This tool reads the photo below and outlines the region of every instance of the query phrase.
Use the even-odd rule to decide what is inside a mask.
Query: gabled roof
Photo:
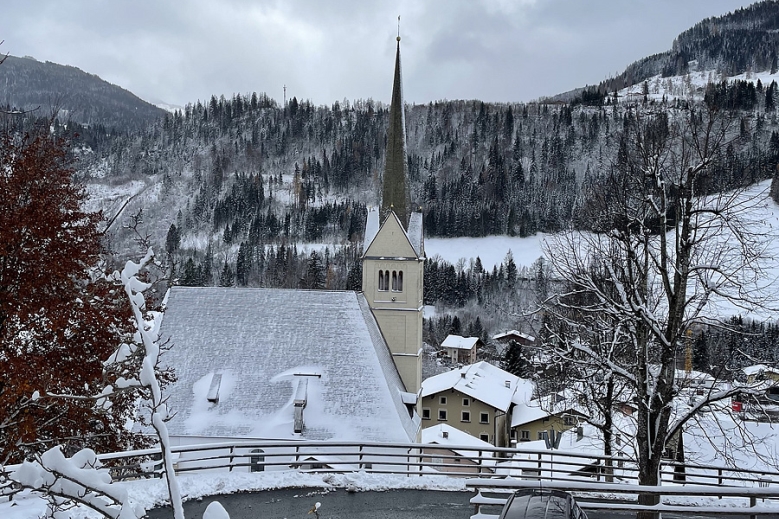
[[[511,330],[504,333],[502,333],[492,336],[493,340],[501,340],[513,337],[518,337],[528,341],[529,342],[535,342],[535,337],[521,332],[516,330]]]
[[[398,257],[403,251],[393,251],[391,254],[387,251],[370,250],[379,235],[386,232],[391,233],[397,232],[402,233],[409,246],[408,253],[417,258],[423,258],[424,256],[422,217],[422,213],[412,213],[410,218],[409,229],[405,229],[402,223],[394,211],[390,211],[382,223],[378,226],[379,218],[379,212],[375,210],[369,210],[366,224],[366,228],[364,244],[364,256]]]
[[[351,292],[205,287],[173,287],[170,292],[162,327],[162,340],[170,339],[171,349],[162,360],[175,368],[178,380],[169,387],[169,406],[176,415],[167,425],[172,436],[272,438],[302,438],[316,440],[415,441],[419,423],[417,415],[413,421],[403,401],[404,386],[364,296]],[[293,434],[296,400],[302,409],[303,433]],[[217,404],[206,399],[215,375],[220,375]]]
[[[464,337],[457,335],[448,335],[442,343],[441,342],[441,347],[458,349],[465,350],[470,350],[481,340],[477,337]]]
[[[438,425],[426,428],[421,431],[421,443],[426,444],[435,444],[445,446],[470,447],[474,450],[468,450],[460,448],[451,450],[464,456],[477,456],[482,448],[487,450],[481,453],[481,456],[494,456],[493,445],[447,424],[438,424]]]
[[[552,394],[541,398],[523,402],[514,402],[518,404],[513,408],[511,427],[515,427],[530,423],[546,417],[564,414],[569,414],[586,416],[572,401],[570,394],[563,394]]]
[[[506,413],[514,400],[520,398],[520,393],[523,400],[531,395],[533,390],[533,384],[486,362],[482,361],[477,363],[436,375],[427,379],[422,383],[421,396],[424,397],[453,389],[502,411]]]

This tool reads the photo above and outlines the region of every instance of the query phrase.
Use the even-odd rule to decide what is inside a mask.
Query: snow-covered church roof
[[[177,414],[167,425],[172,436],[223,438],[245,437],[250,438],[415,442],[419,423],[418,415],[412,419],[403,400],[404,386],[364,296],[353,292],[205,287],[173,287],[170,292],[162,327],[162,340],[170,339],[171,349],[162,360],[176,369],[177,381],[168,388],[170,408]]]

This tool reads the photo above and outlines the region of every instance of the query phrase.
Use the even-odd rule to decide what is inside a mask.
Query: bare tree
[[[702,325],[728,326],[722,316],[722,305],[748,310],[765,307],[768,283],[763,267],[768,245],[765,237],[749,218],[751,211],[765,196],[749,196],[742,188],[714,193],[712,167],[731,134],[729,118],[703,105],[660,113],[630,112],[625,116],[617,159],[589,197],[580,219],[586,230],[561,234],[547,242],[554,275],[565,283],[564,293],[547,298],[545,310],[563,324],[548,333],[561,358],[583,368],[590,378],[599,371],[601,380],[614,380],[627,389],[636,405],[636,441],[640,485],[658,486],[661,459],[673,437],[709,402],[726,399],[738,391],[760,391],[760,385],[713,391],[691,408],[682,411],[674,402],[681,389],[676,377],[676,356],[685,344],[685,333]],[[657,496],[640,495],[639,504],[657,504]]]

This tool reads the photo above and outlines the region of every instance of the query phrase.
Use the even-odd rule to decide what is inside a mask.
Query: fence
[[[668,462],[661,467],[661,487],[639,487],[636,460],[622,457],[610,457],[561,451],[534,451],[504,448],[476,449],[472,446],[337,442],[270,441],[245,441],[173,447],[176,473],[225,471],[236,472],[287,471],[322,473],[362,472],[376,474],[391,474],[413,477],[423,475],[466,478],[465,485],[477,493],[471,501],[480,517],[487,517],[486,509],[498,510],[505,500],[506,493],[522,488],[548,487],[576,493],[584,508],[638,511],[635,498],[639,492],[672,499],[680,496],[713,498],[714,505],[694,508],[696,513],[739,513],[732,501],[740,499],[744,514],[755,515],[779,512],[779,505],[770,501],[779,499],[779,472],[732,469],[734,468]],[[100,457],[115,479],[154,477],[162,475],[158,448],[106,455]],[[661,504],[648,509],[669,512],[691,511],[682,505]],[[599,495],[621,496],[621,500],[604,503],[587,502],[587,498]]]

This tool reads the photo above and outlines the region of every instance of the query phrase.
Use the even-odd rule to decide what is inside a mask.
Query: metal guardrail
[[[621,496],[622,502],[581,502],[582,508],[636,511],[640,508],[660,512],[691,512],[690,507],[662,504],[647,508],[636,505],[637,493],[668,497],[714,497],[722,499],[723,506],[694,507],[695,513],[760,515],[779,512],[777,505],[771,506],[770,500],[779,500],[779,471],[742,470],[726,467],[666,462],[661,469],[661,487],[638,486],[637,461],[624,457],[610,457],[562,451],[532,451],[515,448],[476,449],[472,446],[346,442],[277,441],[237,441],[173,447],[174,463],[177,473],[227,471],[233,472],[294,471],[314,473],[337,473],[360,472],[375,474],[393,474],[411,477],[423,475],[466,478],[465,485],[477,493],[471,501],[479,518],[489,516],[482,510],[502,506],[507,494],[521,488],[547,487],[572,492],[580,498],[595,495]],[[154,477],[162,475],[158,449],[100,455],[101,460],[110,470],[115,479]],[[742,509],[732,507],[732,498],[741,498]]]

